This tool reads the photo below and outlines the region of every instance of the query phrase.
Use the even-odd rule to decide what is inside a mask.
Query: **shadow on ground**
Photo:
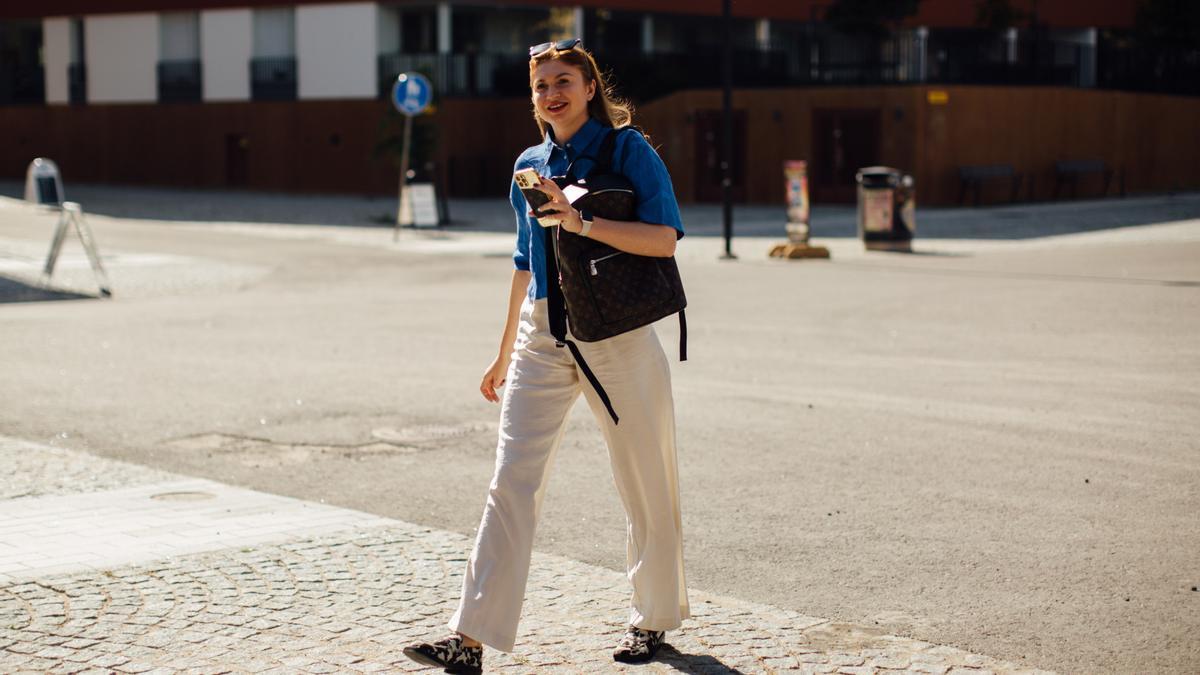
[[[87,213],[127,219],[165,221],[266,223],[390,228],[397,200],[391,196],[329,195],[85,184],[66,186],[67,198],[81,203]],[[1113,198],[974,207],[920,207],[917,211],[917,238],[1017,240],[1200,218],[1200,193],[1182,193],[1128,198]],[[449,200],[450,223],[445,231],[506,233],[514,231],[514,218],[503,186],[498,186],[495,198]],[[734,236],[785,237],[785,208],[780,204],[735,205],[733,215]],[[815,205],[811,212],[811,236],[818,238],[844,238],[857,236],[856,208],[852,205]],[[680,207],[685,227],[690,236],[723,236],[722,210],[720,204],[685,204]],[[0,182],[0,195],[21,199],[24,185],[12,180]]]
[[[664,644],[653,662],[664,664],[681,673],[712,675],[743,675],[743,671],[728,666],[716,658],[710,655],[681,653],[669,644]]]
[[[86,295],[68,291],[62,291],[31,284],[25,281],[0,275],[0,304],[73,300],[97,299],[97,296]]]

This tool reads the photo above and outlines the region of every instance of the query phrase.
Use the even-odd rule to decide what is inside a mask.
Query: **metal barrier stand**
[[[43,271],[42,282],[44,286],[48,286],[69,228],[73,227],[84,249],[99,286],[101,297],[112,297],[111,286],[103,266],[91,231],[84,218],[80,203],[67,201],[62,203],[59,210],[60,215]]]
[[[102,265],[93,235],[84,218],[81,204],[65,200],[61,175],[56,164],[50,159],[38,157],[30,163],[26,173],[25,200],[41,207],[58,211],[59,218],[44,267],[41,282],[44,287],[48,287],[69,228],[73,227],[84,249],[99,286],[101,297],[112,297],[112,292],[107,275]]]

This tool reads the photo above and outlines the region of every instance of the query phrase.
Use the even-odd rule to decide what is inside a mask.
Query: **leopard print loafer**
[[[461,636],[452,636],[430,643],[421,643],[405,647],[402,652],[411,660],[425,665],[444,668],[444,672],[456,675],[479,675],[482,671],[482,647],[468,647],[464,645]]]
[[[652,659],[664,643],[665,632],[644,630],[631,625],[621,639],[613,655],[615,661],[626,663],[643,663]]]

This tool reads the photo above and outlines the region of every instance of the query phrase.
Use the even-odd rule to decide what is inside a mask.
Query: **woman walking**
[[[484,374],[479,389],[485,399],[502,404],[496,467],[476,541],[466,569],[460,605],[448,624],[453,634],[436,642],[413,645],[403,650],[411,659],[455,673],[479,673],[482,668],[482,644],[503,651],[513,650],[529,569],[533,538],[549,472],[573,403],[583,393],[606,439],[614,478],[627,515],[627,570],[633,588],[627,631],[612,654],[617,661],[640,662],[653,658],[668,632],[690,616],[683,567],[673,402],[668,362],[651,325],[598,341],[577,346],[621,414],[618,425],[570,353],[554,340],[548,324],[547,289],[558,279],[547,279],[547,256],[541,227],[515,182],[510,192],[518,233],[506,320],[498,354]],[[637,219],[633,222],[607,220],[575,209],[553,181],[543,179],[537,187],[551,199],[538,212],[565,230],[630,253],[669,258],[683,230],[670,178],[661,159],[640,132],[618,132],[632,121],[629,105],[613,97],[594,59],[577,38],[531,47],[529,65],[534,117],[545,140],[520,154],[514,170],[532,168],[542,177],[566,174],[569,166],[582,178],[608,134],[616,134],[611,169],[632,181],[637,196]]]

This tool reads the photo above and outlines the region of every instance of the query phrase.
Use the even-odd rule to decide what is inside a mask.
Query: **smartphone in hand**
[[[542,179],[534,169],[527,168],[517,171],[514,175],[514,179],[529,204],[535,215],[539,216],[539,223],[544,227],[557,225],[558,221],[551,217],[551,213],[547,215],[546,223],[541,221],[539,208],[550,201],[550,196],[535,188]]]

